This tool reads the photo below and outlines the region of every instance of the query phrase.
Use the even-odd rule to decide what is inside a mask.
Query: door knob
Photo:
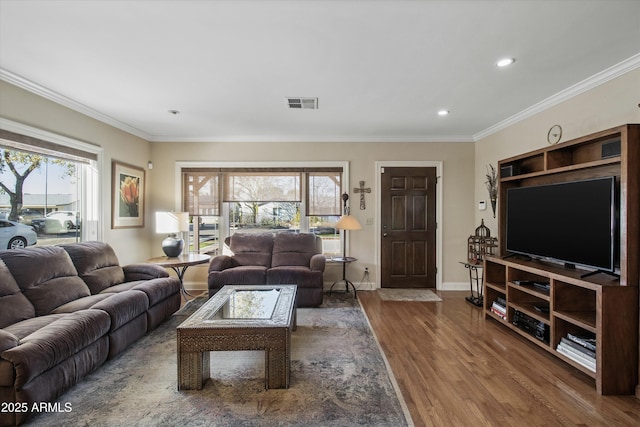
[[[387,237],[388,233],[383,233],[383,237]]]

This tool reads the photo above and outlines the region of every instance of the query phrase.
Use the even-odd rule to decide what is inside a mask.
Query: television
[[[506,211],[506,232],[505,247],[507,252],[564,263],[569,267],[579,266],[613,273],[619,260],[619,241],[616,229],[616,186],[614,176],[575,181],[513,188],[507,190]]]

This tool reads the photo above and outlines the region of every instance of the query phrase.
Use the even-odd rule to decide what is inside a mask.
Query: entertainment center
[[[640,212],[640,124],[628,124],[499,161],[499,250],[497,256],[487,257],[484,264],[484,317],[495,319],[538,346],[594,379],[598,394],[635,394],[640,398],[639,352]],[[530,209],[522,204],[531,202]]]

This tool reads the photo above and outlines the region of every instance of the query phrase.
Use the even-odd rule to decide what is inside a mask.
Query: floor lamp
[[[343,230],[343,256],[339,258],[333,258],[333,261],[342,263],[342,279],[339,280],[333,283],[328,294],[331,294],[331,291],[336,283],[345,282],[345,292],[349,292],[349,285],[353,288],[355,298],[357,298],[356,289],[352,282],[346,278],[346,265],[358,259],[348,256],[346,251],[347,233],[350,230],[360,230],[362,227],[358,220],[350,214],[349,208],[347,206],[347,201],[350,197],[345,192],[342,196],[344,206],[343,207],[343,214],[334,227]]]

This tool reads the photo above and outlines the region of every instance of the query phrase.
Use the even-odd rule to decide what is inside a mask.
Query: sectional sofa
[[[85,242],[66,245],[0,251],[0,403],[3,409],[0,413],[0,426],[17,425],[26,421],[31,415],[33,405],[53,401],[85,376],[108,360],[122,353],[128,346],[174,313],[180,306],[180,282],[160,267],[148,264],[120,266],[115,253],[108,244],[99,242]]]

